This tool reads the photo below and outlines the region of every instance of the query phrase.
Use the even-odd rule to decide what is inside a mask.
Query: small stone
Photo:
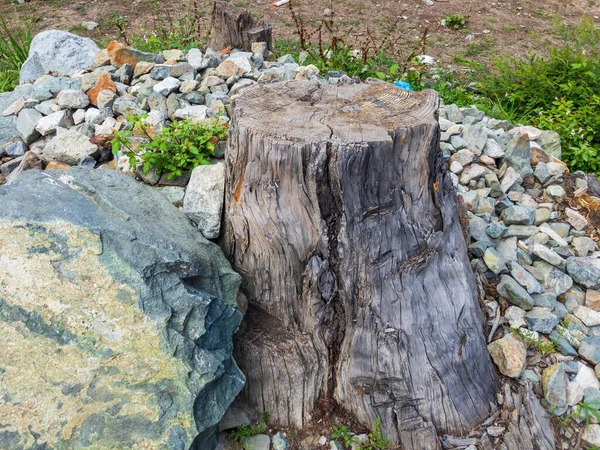
[[[518,378],[524,368],[527,354],[527,346],[519,336],[515,333],[511,333],[495,341],[488,345],[488,350],[494,362],[497,366],[500,372],[506,376],[513,378]]]
[[[193,171],[188,185],[184,199],[184,212],[193,220],[198,223],[198,227],[204,236],[209,239],[215,239],[219,236],[221,224],[221,213],[223,205],[224,185],[225,170],[223,162],[216,164],[196,167]]]
[[[25,103],[25,99],[24,97],[20,97],[12,103],[2,112],[2,116],[7,117],[7,116],[16,115],[24,108]]]
[[[78,89],[69,89],[60,91],[57,97],[57,101],[58,105],[62,108],[76,109],[80,108],[84,108],[89,105],[90,101],[87,95]]]
[[[567,388],[567,392],[566,401],[569,406],[574,406],[583,400],[584,394],[584,390],[576,383],[572,382],[568,382]]]
[[[561,186],[557,185],[551,185],[553,186],[548,186],[544,191],[544,197],[554,202],[559,202],[563,199],[565,195],[565,191],[564,190]]]
[[[533,298],[528,294],[526,290],[511,277],[503,274],[501,280],[497,287],[498,293],[509,300],[513,304],[525,310],[529,310],[533,308],[534,302]]]
[[[525,268],[544,286],[545,290],[553,293],[558,296],[563,294],[571,288],[573,284],[573,280],[567,275],[559,269],[550,264],[545,261],[535,261],[532,266],[531,266]]]
[[[89,89],[86,93],[88,97],[91,104],[97,106],[97,97],[100,92],[106,90],[110,91],[116,94],[117,92],[116,86],[108,73],[102,73],[96,82],[93,88]]]
[[[287,450],[289,449],[289,445],[287,440],[283,435],[280,431],[272,437],[272,450]]]
[[[460,183],[464,185],[468,184],[472,180],[481,177],[488,169],[478,164],[471,164],[463,169],[460,178]]]
[[[183,82],[179,89],[181,93],[189,93],[195,90],[196,90],[199,85],[199,82],[195,80],[188,80]]]
[[[463,166],[466,166],[470,164],[475,160],[475,156],[471,151],[464,149],[458,151],[450,157],[450,161],[451,163],[455,161],[459,163]]]
[[[499,222],[493,221],[488,225],[487,230],[487,234],[491,237],[495,239],[501,238],[505,233],[507,230],[506,226],[505,226]]]
[[[153,90],[157,93],[166,97],[173,92],[179,89],[181,83],[178,79],[171,77],[167,77],[158,84],[154,85]]]
[[[0,151],[0,157],[2,154],[2,150],[4,150],[5,154],[10,157],[18,157],[23,156],[28,149],[26,144],[22,141],[17,139],[4,145]]]
[[[505,237],[516,237],[522,239],[528,238],[538,233],[538,227],[531,225],[509,225]]]
[[[551,411],[553,410],[559,413],[567,404],[567,388],[568,378],[565,371],[565,367],[563,363],[557,363],[545,369],[542,373],[542,386],[544,393],[544,397],[551,406]]]
[[[457,161],[452,161],[450,164],[450,171],[453,173],[458,174],[463,170],[463,166]]]
[[[120,114],[126,117],[130,115],[134,115],[138,116],[145,112],[140,108],[140,107],[137,101],[132,97],[118,97],[113,104],[112,108],[115,113]]]
[[[497,426],[491,426],[486,429],[488,435],[494,437],[498,437],[502,435],[505,431],[505,427]]]
[[[325,436],[321,436],[318,441],[318,444],[322,446],[326,445],[327,442],[327,438]]]
[[[189,119],[197,121],[205,119],[207,116],[207,107],[203,105],[196,105],[190,106],[176,110],[173,116],[177,118],[184,119]]]
[[[589,257],[572,257],[567,260],[566,267],[567,271],[574,281],[584,286],[584,287],[593,289],[600,288],[600,259]]]
[[[508,167],[505,173],[500,182],[501,188],[505,193],[509,191],[518,181],[522,177],[512,167]]]
[[[526,313],[525,317],[528,324],[528,328],[533,331],[539,332],[545,334],[550,334],[554,328],[559,324],[559,320],[554,314],[550,313],[546,308],[535,307]]]
[[[600,312],[594,310],[588,307],[584,306],[579,306],[574,309],[573,314],[582,321],[585,325],[590,327],[600,325]]]
[[[539,180],[542,185],[546,183],[551,177],[550,173],[547,169],[547,164],[544,162],[539,162],[536,167],[535,171],[534,172],[535,177]]]
[[[533,174],[530,162],[532,155],[532,151],[530,146],[529,137],[525,134],[514,136],[514,138],[508,143],[505,153],[505,160],[508,164],[511,167],[523,178]]]
[[[565,214],[567,218],[567,222],[572,225],[574,229],[580,231],[584,229],[589,225],[585,217],[578,212],[570,208],[565,208]]]
[[[595,365],[600,363],[600,336],[592,336],[585,338],[578,349],[579,355],[587,361]]]
[[[516,306],[509,306],[505,312],[505,317],[509,324],[511,328],[517,328],[526,327],[526,323],[525,319],[526,311]]]
[[[68,164],[75,165],[79,164],[85,157],[89,156],[93,157],[98,154],[98,149],[97,145],[89,143],[89,138],[73,130],[68,130],[59,134],[51,140],[48,143],[44,149],[43,154],[44,159],[49,160],[57,160]]]
[[[43,136],[47,136],[48,135],[56,132],[57,128],[67,128],[74,124],[73,123],[72,117],[69,111],[63,110],[53,113],[41,119],[36,126],[36,130]]]
[[[534,224],[536,225],[540,225],[550,220],[551,215],[552,211],[548,208],[540,207],[535,210],[535,217]]]
[[[504,221],[506,225],[516,224],[519,225],[530,225],[534,223],[535,215],[534,210],[528,207],[515,205],[510,207],[506,209],[502,212],[501,217]]]
[[[581,362],[577,362],[578,367],[577,376],[573,379],[573,382],[577,383],[584,391],[589,388],[600,389],[600,382],[596,376],[594,369],[586,365]]]
[[[43,117],[41,113],[34,109],[22,109],[18,115],[16,123],[16,128],[20,136],[25,143],[29,145],[40,136],[39,132],[36,130],[36,126]]]
[[[583,434],[581,435],[581,439],[584,444],[590,447],[596,447],[600,446],[600,425],[591,423],[586,425]]]
[[[505,154],[501,147],[495,140],[491,139],[487,139],[486,144],[483,150],[484,155],[488,156],[492,158],[499,158],[504,157]]]
[[[557,267],[561,268],[565,268],[565,260],[552,250],[548,248],[543,245],[534,243],[528,247],[532,253],[539,258]]]
[[[510,272],[512,277],[522,286],[526,289],[529,294],[540,294],[544,292],[544,288],[534,276],[523,268],[521,265],[516,262],[512,262]]]
[[[450,144],[457,150],[466,149],[466,148],[468,144],[463,138],[457,135],[455,135],[450,138]]]
[[[483,258],[486,265],[491,271],[497,275],[503,272],[507,272],[507,267],[501,257],[498,253],[493,247],[488,247],[485,252]]]
[[[542,232],[549,236],[552,239],[559,245],[562,246],[566,246],[568,245],[567,241],[563,239],[560,234],[559,234],[548,224],[542,224],[539,228],[540,232]]]
[[[269,436],[264,434],[259,434],[250,437],[246,437],[242,439],[242,445],[245,450],[270,450],[271,440]]]
[[[577,237],[573,238],[572,245],[575,256],[584,257],[595,250],[596,246],[594,240],[588,237],[584,236],[585,237]]]

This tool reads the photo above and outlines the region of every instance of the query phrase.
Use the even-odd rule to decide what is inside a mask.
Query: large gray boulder
[[[233,271],[218,246],[207,241],[164,196],[120,173],[103,169],[72,168],[66,171],[27,171],[10,186],[0,186],[0,340],[2,347],[0,386],[1,447],[13,449],[116,448],[213,449],[217,424],[245,381],[231,355],[232,337],[242,319],[236,303],[241,278]]]
[[[56,72],[61,75],[69,75],[77,70],[90,68],[96,55],[100,49],[91,39],[78,36],[69,32],[58,30],[47,30],[36,35],[32,40],[28,57],[20,70],[20,83],[32,82],[48,72]]]

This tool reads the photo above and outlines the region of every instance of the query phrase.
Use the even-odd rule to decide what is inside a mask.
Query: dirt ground
[[[433,6],[426,6],[422,0],[292,0],[295,10],[310,29],[320,20],[325,9],[331,8],[337,25],[348,34],[350,43],[358,36],[364,36],[367,30],[380,37],[395,34],[400,37],[398,48],[405,47],[407,55],[417,44],[428,26],[428,40],[427,53],[446,65],[455,64],[455,54],[466,56],[477,61],[483,61],[501,54],[518,55],[532,51],[543,53],[548,41],[554,40],[553,25],[557,20],[575,24],[587,13],[600,27],[600,3],[595,0],[521,0],[503,1],[481,0],[436,0]],[[178,0],[168,1],[146,0],[32,0],[20,5],[13,0],[0,0],[0,14],[10,24],[20,24],[29,20],[37,20],[33,26],[35,31],[53,28],[68,29],[79,34],[88,36],[103,44],[117,36],[116,22],[121,21],[128,33],[148,33],[166,17],[173,19],[183,16],[193,17],[194,2],[205,15],[199,20],[202,28],[208,29],[212,1],[208,0]],[[273,23],[275,39],[297,40],[296,27],[287,6],[274,7],[269,0],[233,1],[238,6],[246,7],[256,18]],[[469,17],[463,30],[452,30],[440,25],[441,20],[448,15],[458,13]],[[95,21],[101,25],[91,33],[80,26],[81,21]]]

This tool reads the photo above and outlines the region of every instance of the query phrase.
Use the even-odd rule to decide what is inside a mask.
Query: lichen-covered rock
[[[115,171],[74,168],[64,171],[27,171],[10,186],[0,186],[0,249],[0,340],[3,344],[0,377],[0,440],[2,448],[18,449],[111,448],[149,448],[188,449],[193,445],[204,450],[213,448],[216,425],[245,381],[231,356],[232,338],[242,316],[235,304],[240,281],[217,246],[205,240],[164,196]]]
[[[488,350],[499,370],[503,374],[509,377],[518,378],[524,368],[527,354],[527,346],[519,336],[515,333],[511,333],[495,341],[488,345]]]

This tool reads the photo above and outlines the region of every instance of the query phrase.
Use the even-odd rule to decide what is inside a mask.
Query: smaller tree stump
[[[255,22],[251,15],[246,9],[238,7],[228,1],[220,0],[215,0],[213,5],[211,37],[208,46],[214,49],[223,49],[229,46],[247,51],[250,51],[253,43],[258,42],[266,42],[268,51],[272,51],[272,27],[271,23]]]

